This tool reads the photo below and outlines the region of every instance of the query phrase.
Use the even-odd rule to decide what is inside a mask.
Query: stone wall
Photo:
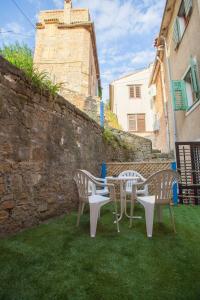
[[[137,135],[122,131],[123,130],[113,129],[114,128],[110,129],[119,139],[126,143],[129,148],[134,152],[134,161],[148,160],[152,158],[152,145],[151,141],[142,137],[138,136]]]
[[[62,96],[77,107],[78,108],[94,119],[94,120],[99,122],[100,108],[100,99],[99,97],[91,96],[85,97],[87,96],[82,95],[64,87],[63,85],[60,90],[60,95]]]
[[[103,136],[102,130],[98,124],[59,95],[55,99],[47,92],[42,92],[31,85],[22,72],[17,69],[0,57],[0,235],[17,231],[23,228],[35,225],[48,218],[66,213],[76,207],[78,198],[73,180],[74,171],[78,168],[84,168],[99,176],[102,160],[115,161],[133,161],[137,154],[121,146],[117,148],[107,144]],[[140,138],[141,147],[146,140]],[[138,144],[137,137],[134,139]]]

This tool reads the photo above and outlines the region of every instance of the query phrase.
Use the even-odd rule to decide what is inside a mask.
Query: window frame
[[[188,25],[190,22],[191,17],[193,10],[193,2],[190,10],[187,16],[186,13],[185,2],[186,1],[182,0],[180,5],[179,7],[178,14],[176,16],[175,21],[173,27],[173,38],[175,45],[175,50],[177,51],[179,47],[187,29]],[[180,22],[179,18],[183,18],[185,23],[185,27],[183,31],[181,31],[180,26]],[[185,17],[181,17],[179,16],[182,5],[184,5],[185,15]],[[175,31],[178,36],[178,40],[176,42],[175,37]]]
[[[132,85],[128,85],[129,91],[129,98],[132,99],[142,99],[142,84],[130,84]],[[137,89],[139,86],[139,91],[140,97],[137,97]],[[133,92],[133,98],[131,95],[131,89],[133,89],[132,94]]]
[[[142,133],[146,132],[146,114],[144,113],[137,113],[133,114],[128,114],[127,116],[128,118],[127,117],[128,121],[128,132],[135,132]],[[138,130],[138,116],[144,116],[144,130]],[[130,119],[129,119],[131,116],[135,116],[136,128],[136,130],[130,130]]]
[[[186,92],[188,107],[186,111],[186,113],[190,111],[195,106],[196,106],[197,103],[200,103],[200,97],[195,100],[191,105],[189,105],[187,89],[186,88]],[[192,68],[191,64],[189,65],[188,65],[181,79],[185,82],[185,86],[186,84],[186,83],[185,79],[188,73],[191,72],[192,74]],[[200,87],[200,75],[198,71],[197,72],[197,79],[199,82],[199,89]],[[193,85],[193,83],[191,80],[192,92],[195,93],[195,89]],[[191,57],[198,67],[198,61],[197,63],[196,57],[192,58]]]

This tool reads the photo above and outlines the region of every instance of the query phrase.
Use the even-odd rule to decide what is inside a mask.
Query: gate
[[[181,177],[181,182],[179,185],[179,203],[186,204],[191,204],[200,205],[200,142],[176,142],[176,151],[177,165],[177,169]]]

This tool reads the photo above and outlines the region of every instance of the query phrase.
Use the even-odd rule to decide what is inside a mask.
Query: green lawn
[[[48,223],[6,239],[0,240],[0,299],[10,300],[55,299],[61,300],[90,299],[94,300],[131,299],[146,299],[150,300],[163,299],[177,300],[186,299],[191,300],[200,298],[200,207],[176,207],[175,212],[178,235],[173,233],[169,218],[168,210],[164,210],[164,225],[155,224],[153,239],[146,238],[145,224],[144,219],[135,221],[132,229],[128,229],[128,223],[126,219],[120,224],[121,233],[117,234],[109,207],[105,207],[102,212],[102,217],[97,230],[97,236],[94,240],[89,237],[89,216],[87,212],[82,218],[79,230],[75,227],[76,217],[75,213],[56,220],[52,220]],[[139,207],[136,214],[144,214],[143,209]]]

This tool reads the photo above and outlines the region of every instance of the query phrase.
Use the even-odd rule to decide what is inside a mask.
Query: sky
[[[125,75],[146,67],[155,59],[154,41],[159,32],[161,21],[166,0],[73,0],[73,7],[78,8],[89,8],[92,20],[95,24],[98,53],[103,91],[103,99],[106,100],[109,96],[109,83]],[[38,12],[41,10],[62,9],[64,0],[0,0],[0,47],[4,44],[12,43],[16,41],[27,44],[34,50],[35,42],[35,31],[34,26],[37,21]],[[15,1],[25,14],[25,17],[15,5]]]

